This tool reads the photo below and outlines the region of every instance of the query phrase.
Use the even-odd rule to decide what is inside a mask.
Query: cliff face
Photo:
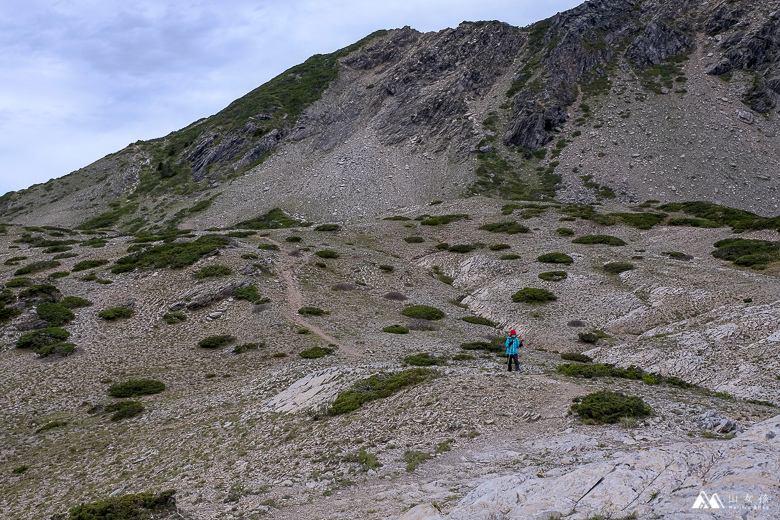
[[[353,45],[330,54],[314,56],[229,105],[219,113],[157,140],[138,142],[70,175],[0,197],[0,211],[7,222],[76,225],[117,205],[138,203],[136,214],[128,209],[116,223],[139,230],[180,224],[227,225],[277,206],[313,219],[367,215],[395,207],[478,193],[524,199],[557,198],[564,201],[591,202],[613,196],[623,201],[704,199],[765,214],[773,213],[780,155],[770,141],[778,134],[776,117],[780,84],[780,7],[776,1],[723,1],[594,0],[523,29],[498,22],[465,22],[456,28],[423,34],[410,28],[376,32]]]

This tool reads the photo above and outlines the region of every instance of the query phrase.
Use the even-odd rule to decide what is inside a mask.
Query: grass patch
[[[75,345],[71,343],[59,342],[40,347],[34,351],[40,359],[52,355],[59,355],[62,357],[66,357],[75,352]]]
[[[520,255],[514,254],[505,254],[500,256],[500,260],[513,260],[521,258]]]
[[[7,259],[4,263],[4,265],[13,266],[19,265],[20,262],[29,258],[26,256],[17,256]]]
[[[260,250],[273,251],[278,251],[281,249],[276,244],[268,243],[262,243],[258,245],[258,249]]]
[[[277,229],[302,226],[302,222],[289,217],[284,211],[278,208],[274,208],[266,213],[248,220],[242,221],[236,224],[234,228],[254,230]]]
[[[625,246],[626,242],[616,237],[608,235],[586,235],[586,236],[575,238],[577,239],[572,240],[572,243],[581,244],[602,244],[610,246]]]
[[[192,265],[200,259],[215,252],[220,248],[229,244],[230,239],[221,235],[204,235],[191,242],[179,243],[165,243],[143,250],[143,245],[139,244],[130,248],[134,253],[116,260],[116,265],[112,268],[112,272],[117,274],[132,271],[137,268],[145,268],[149,267],[162,268],[167,267],[177,269]]]
[[[183,312],[177,311],[173,311],[175,312],[170,312],[163,315],[162,318],[167,324],[176,324],[181,322],[186,321],[187,317]]]
[[[475,316],[467,316],[462,318],[460,320],[470,323],[479,325],[483,325],[497,328],[498,324],[486,318]]]
[[[23,277],[15,278],[8,281],[5,285],[6,287],[11,288],[25,287],[30,285],[33,281],[31,279]]]
[[[84,298],[73,296],[64,297],[59,304],[70,309],[80,308],[92,306],[94,304],[89,300]]]
[[[105,412],[114,412],[110,420],[114,422],[117,422],[123,419],[137,416],[143,412],[144,408],[140,402],[136,401],[123,401],[110,404],[105,407]]]
[[[557,300],[557,296],[548,290],[542,289],[525,287],[511,296],[513,302],[533,303],[535,304],[540,303],[544,303]]]
[[[780,231],[780,217],[761,217],[753,213],[743,210],[721,206],[710,202],[700,201],[691,201],[693,202],[673,203],[665,204],[657,207],[658,210],[669,212],[682,212],[721,226],[730,226],[734,232],[739,233],[744,231],[755,230],[772,229]]]
[[[211,277],[230,275],[233,271],[228,266],[216,264],[203,267],[193,275],[195,278],[200,279]]]
[[[298,314],[305,316],[321,316],[330,313],[322,309],[316,307],[306,306],[298,309]]]
[[[69,308],[57,303],[44,302],[39,304],[36,309],[36,312],[40,318],[46,321],[50,327],[58,327],[68,323],[74,319],[75,315]]]
[[[450,245],[447,249],[447,251],[464,254],[472,251],[478,248],[477,246],[472,244],[456,244],[454,245]]]
[[[405,334],[409,333],[409,330],[405,327],[396,324],[396,325],[387,326],[382,329],[383,332],[395,334]]]
[[[233,336],[228,334],[229,335],[213,335],[202,339],[198,342],[198,346],[202,348],[212,349],[221,347],[229,344],[235,341],[237,339]]]
[[[442,311],[434,307],[423,305],[412,305],[404,308],[401,314],[406,317],[418,319],[431,320],[435,321],[446,317],[446,314]]]
[[[310,348],[303,351],[299,354],[301,358],[308,359],[314,359],[321,358],[334,353],[334,349],[331,348],[315,346],[315,347]]]
[[[572,236],[574,235],[574,231],[572,229],[564,227],[560,227],[562,228],[557,228],[556,231],[559,235],[564,236]]]
[[[87,260],[76,263],[72,268],[72,272],[77,272],[102,266],[108,264],[110,260],[100,259],[93,260]]]
[[[334,415],[340,415],[356,410],[366,403],[379,399],[388,397],[408,387],[420,384],[434,377],[436,373],[426,368],[414,368],[391,374],[386,373],[376,374],[365,379],[358,381],[351,389],[339,394],[327,413]]]
[[[325,249],[327,250],[321,250],[314,253],[317,256],[321,258],[328,259],[335,259],[340,257],[339,253],[335,251]]]
[[[445,358],[438,358],[431,355],[427,353],[418,353],[420,354],[409,355],[404,358],[404,362],[409,365],[426,367],[424,366],[443,366],[448,364]]]
[[[70,272],[66,271],[58,271],[60,272],[55,272],[50,274],[48,277],[53,279],[57,279],[66,277],[70,275]]]
[[[260,295],[256,286],[252,284],[245,288],[237,289],[232,292],[232,296],[237,299],[241,300],[245,300],[255,304],[261,304],[269,302],[271,298],[263,297]]]
[[[609,262],[611,263],[604,264],[602,268],[604,271],[610,274],[617,274],[634,269],[634,265],[630,263],[626,262]]]
[[[418,451],[412,450],[408,450],[404,452],[403,459],[406,464],[406,472],[412,472],[421,464],[430,458],[430,454],[425,452]]]
[[[574,261],[572,257],[563,253],[558,252],[554,252],[541,255],[536,259],[540,262],[547,263],[568,264],[572,264]]]
[[[161,381],[150,379],[137,379],[115,384],[108,388],[108,394],[113,397],[122,398],[156,394],[165,390],[166,386]]]
[[[426,240],[422,237],[418,236],[410,236],[404,238],[404,241],[408,243],[422,243]]]
[[[538,275],[539,278],[545,281],[551,281],[556,282],[564,280],[568,277],[568,273],[564,271],[551,271],[549,272],[543,272]]]
[[[578,353],[561,353],[560,356],[563,360],[575,361],[583,363],[590,363],[594,360],[588,356],[584,354]]]
[[[12,470],[12,474],[20,474],[24,473],[28,468],[29,470],[29,466],[25,465],[24,465],[16,467]]]
[[[338,224],[334,224],[330,223],[332,224],[323,224],[319,225],[314,228],[314,231],[327,232],[334,231],[338,231],[341,229],[339,225]]]
[[[720,259],[730,261],[736,265],[753,268],[758,270],[766,268],[766,264],[776,261],[780,258],[780,242],[761,240],[735,238],[718,241],[714,245],[717,249],[711,253],[713,256]]]
[[[640,398],[606,390],[602,390],[587,395],[571,406],[571,411],[578,414],[586,424],[609,423],[617,423],[623,418],[641,418],[652,414],[652,409]]]
[[[18,269],[14,272],[14,276],[19,276],[27,274],[33,274],[60,266],[62,264],[58,261],[52,260],[46,260],[42,261],[37,261],[29,264],[24,267]]]
[[[478,229],[496,233],[505,233],[510,234],[527,233],[531,230],[525,226],[513,221],[509,221],[505,222],[500,222],[485,224]]]
[[[44,425],[36,430],[35,433],[38,434],[52,429],[66,426],[69,423],[65,421],[53,421]]]
[[[176,511],[174,496],[175,490],[168,490],[159,494],[149,493],[131,494],[79,505],[65,514],[55,515],[54,520],[148,520],[154,518],[161,518],[165,515]]]
[[[667,216],[666,214],[646,213],[609,213],[606,215],[614,217],[629,226],[642,230],[648,230],[664,221]]]
[[[100,312],[98,315],[99,318],[109,321],[111,321],[122,318],[127,318],[131,317],[135,313],[132,309],[125,307],[118,306],[120,307],[114,307],[108,308]]]
[[[21,291],[18,295],[19,299],[37,299],[41,301],[55,302],[61,298],[61,293],[56,286],[49,284],[43,284],[39,285],[32,285]]]
[[[494,244],[489,246],[490,251],[497,251],[509,249],[512,247],[509,244],[501,243],[497,244]]]
[[[421,225],[432,226],[446,225],[452,222],[462,220],[469,219],[469,214],[450,214],[448,215],[444,215],[424,218],[420,222]]]
[[[226,236],[234,238],[244,238],[255,235],[258,233],[255,231],[232,231],[227,233],[226,232]]]

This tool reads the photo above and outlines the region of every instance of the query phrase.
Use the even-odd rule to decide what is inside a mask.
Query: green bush
[[[609,262],[611,263],[604,264],[602,268],[606,272],[612,274],[619,274],[619,273],[634,269],[634,265],[630,263],[626,262]]]
[[[572,243],[581,244],[602,244],[612,246],[625,246],[626,242],[616,237],[608,235],[585,235],[587,236],[580,237],[573,240]]]
[[[94,260],[87,260],[76,263],[72,268],[72,272],[77,272],[102,266],[108,264],[110,260],[100,259]]]
[[[38,305],[36,309],[36,312],[40,318],[46,321],[50,327],[58,327],[72,321],[75,317],[74,313],[69,308],[57,303],[44,302]]]
[[[400,325],[393,325],[382,328],[383,332],[397,334],[406,334],[410,332],[407,328]]]
[[[48,327],[23,334],[16,342],[16,348],[37,350],[45,346],[65,341],[71,334],[67,331],[59,327]]]
[[[60,303],[61,305],[70,309],[92,306],[94,303],[87,299],[73,296],[69,296],[64,298]]]
[[[299,243],[302,241],[302,237],[293,235],[285,238],[286,243],[287,242],[294,243]]]
[[[341,227],[337,224],[322,224],[317,226],[313,229],[316,231],[339,231]]]
[[[68,514],[55,516],[53,520],[145,520],[153,518],[162,518],[161,514],[176,512],[176,507],[174,498],[175,490],[169,490],[156,495],[152,493],[144,493],[122,496],[80,505],[70,510]]]
[[[40,359],[52,355],[59,355],[62,357],[66,357],[75,352],[75,345],[71,343],[58,342],[39,347],[34,351]]]
[[[299,354],[301,358],[308,359],[312,359],[321,358],[334,353],[334,349],[330,348],[316,346],[311,348],[310,348],[303,351]]]
[[[557,297],[551,292],[544,289],[532,288],[526,287],[512,295],[512,302],[537,303],[543,303],[557,300]]]
[[[306,306],[299,309],[298,314],[305,316],[321,316],[330,313],[322,309],[315,307]]]
[[[468,316],[461,318],[461,320],[470,323],[479,325],[483,325],[492,327],[496,327],[497,325],[496,323],[486,318],[475,316]]]
[[[26,256],[16,256],[5,260],[4,265],[12,266],[19,265],[20,260],[21,261],[26,260],[29,258]]]
[[[427,353],[418,353],[420,354],[410,355],[405,357],[404,362],[410,365],[417,366],[426,366],[447,365],[446,358],[439,358],[431,356]]]
[[[231,231],[226,234],[226,236],[234,238],[244,238],[255,235],[258,233],[255,231]]]
[[[43,284],[39,285],[32,285],[21,291],[18,295],[19,299],[38,299],[42,301],[55,302],[61,299],[61,293],[56,286],[49,284]]]
[[[545,263],[572,264],[574,262],[573,258],[563,253],[556,252],[541,255],[536,259],[540,262]]]
[[[448,215],[444,215],[432,217],[421,219],[420,223],[421,225],[432,226],[446,225],[452,222],[469,218],[469,215],[465,214],[452,214]]]
[[[58,261],[52,260],[45,260],[43,261],[37,261],[19,269],[14,272],[14,276],[18,276],[27,274],[31,274],[58,267],[62,264]]]
[[[78,254],[72,253],[63,253],[54,256],[53,259],[56,260],[72,258],[79,256]]]
[[[29,470],[29,466],[25,465],[24,465],[14,468],[12,471],[13,474],[20,474],[24,473],[28,468]]]
[[[179,311],[174,311],[176,312],[171,312],[167,313],[162,316],[163,320],[168,324],[176,324],[181,322],[186,321],[187,317],[184,313]]]
[[[321,250],[314,253],[317,256],[321,258],[328,259],[332,259],[339,258],[340,256],[338,252],[331,250],[326,250]]]
[[[351,389],[339,394],[328,412],[332,415],[344,414],[355,410],[364,404],[375,400],[388,397],[410,386],[420,384],[434,377],[436,373],[427,368],[415,368],[391,374],[383,373],[373,375],[366,379],[358,381]]]
[[[592,344],[597,342],[599,338],[598,335],[595,334],[591,332],[586,332],[582,333],[582,332],[578,334],[579,340],[585,343],[587,343]]]
[[[594,360],[588,356],[584,354],[578,353],[563,353],[559,355],[563,360],[576,361],[584,363],[590,363]]]
[[[571,406],[571,411],[577,413],[587,424],[602,423],[618,423],[622,417],[642,418],[651,414],[652,409],[637,396],[627,396],[621,393],[602,390],[597,392],[589,394]]]
[[[253,283],[245,288],[237,289],[232,292],[232,296],[237,299],[241,300],[245,300],[257,304],[266,303],[270,301],[270,299],[266,297],[263,297],[259,294],[258,289]]]
[[[569,228],[561,227],[562,228],[557,228],[557,233],[562,236],[571,236],[575,235],[573,230]]]
[[[231,335],[214,335],[204,338],[198,342],[198,346],[202,348],[218,348],[234,342],[236,338]]]
[[[134,314],[134,310],[124,307],[114,307],[108,308],[100,312],[98,315],[99,318],[109,321],[115,320],[121,318],[129,318]]]
[[[266,229],[277,229],[301,226],[302,222],[291,218],[279,208],[274,208],[266,213],[249,220],[243,221],[238,223],[233,227],[237,228],[257,230]]]
[[[395,269],[394,266],[383,264],[378,265],[379,269],[383,271],[383,272],[390,273],[394,272]]]
[[[408,236],[410,237],[405,237],[404,240],[408,243],[421,243],[425,241],[423,237],[417,236]]]
[[[262,243],[258,245],[258,249],[262,250],[273,251],[278,251],[281,249],[276,244],[268,243]]]
[[[407,221],[412,220],[408,217],[398,215],[390,217],[387,217],[382,220],[393,221]]]
[[[105,407],[105,412],[114,412],[110,420],[116,422],[126,418],[128,418],[136,416],[143,412],[144,408],[140,402],[136,401],[120,401],[122,402],[113,403]]]
[[[538,277],[543,280],[548,281],[553,281],[555,282],[565,280],[568,276],[567,272],[563,271],[552,271],[548,272],[539,273]]]
[[[436,308],[424,305],[412,305],[404,308],[401,314],[404,316],[412,318],[430,320],[438,320],[446,317],[446,314],[442,311]]]
[[[17,298],[13,291],[9,289],[4,289],[0,294],[0,306],[4,306],[16,302]]]
[[[505,352],[505,340],[502,338],[498,338],[493,342],[488,342],[480,341],[460,344],[460,348],[464,350],[483,350],[489,352],[504,354]]]
[[[501,255],[500,259],[503,260],[512,260],[519,259],[520,257],[520,255],[514,254],[504,254],[506,255]]]
[[[149,267],[162,268],[168,267],[178,269],[191,265],[206,256],[212,254],[220,248],[226,246],[230,243],[230,239],[222,235],[204,235],[191,242],[173,243],[165,243],[143,250],[143,244],[132,246],[129,250],[132,254],[118,259],[112,270],[114,274],[129,272],[137,268],[145,268]]]
[[[470,252],[477,248],[476,246],[471,244],[455,244],[457,245],[452,245],[447,248],[448,251],[457,253],[461,253],[461,254]]]
[[[108,390],[108,394],[113,397],[122,398],[156,394],[166,390],[165,384],[159,381],[151,379],[140,379],[138,380],[130,380],[125,382],[112,385]]]
[[[16,308],[0,307],[0,325],[3,325],[22,313],[21,310]]]
[[[731,261],[736,265],[758,269],[764,269],[769,262],[777,261],[780,257],[780,242],[775,242],[762,240],[746,239],[727,239],[716,242],[714,246],[718,249],[711,254],[720,259]]]
[[[505,233],[510,234],[527,233],[531,230],[525,226],[513,221],[503,222],[489,223],[479,227],[479,229],[495,233]]]
[[[473,356],[466,354],[464,354],[460,353],[462,354],[457,354],[452,357],[452,360],[457,361],[469,361],[477,359]]]
[[[70,275],[70,272],[66,271],[59,271],[57,272],[51,273],[51,274],[47,276],[52,279],[57,279],[66,277]]]
[[[489,247],[490,250],[495,251],[510,249],[511,247],[509,244],[501,243],[497,244],[491,245]]]
[[[5,285],[9,288],[25,287],[30,285],[33,282],[28,278],[22,277],[20,278],[15,278],[8,281]]]
[[[609,213],[608,216],[612,216],[617,218],[627,225],[642,230],[648,230],[660,223],[666,218],[666,214],[646,213]]]
[[[233,272],[230,267],[223,265],[215,264],[217,265],[212,265],[206,266],[202,268],[194,274],[194,277],[200,279],[204,278],[229,275]]]

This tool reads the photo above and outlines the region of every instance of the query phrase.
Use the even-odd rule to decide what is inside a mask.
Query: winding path
[[[279,248],[279,259],[277,263],[278,273],[283,280],[286,288],[286,304],[281,312],[288,320],[308,329],[313,333],[330,344],[336,345],[341,351],[347,354],[358,357],[362,357],[363,353],[352,347],[343,345],[337,340],[328,334],[318,326],[310,322],[297,312],[300,308],[304,306],[304,300],[298,284],[293,274],[293,267],[296,262],[295,257],[289,255],[290,251],[284,250],[279,242],[267,237],[261,237]]]

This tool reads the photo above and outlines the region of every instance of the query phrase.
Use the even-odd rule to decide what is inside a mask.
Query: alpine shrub
[[[587,424],[602,423],[618,423],[622,417],[639,418],[651,415],[652,409],[640,398],[606,390],[602,390],[597,392],[589,394],[571,406],[571,411],[577,413]]]
[[[114,307],[108,308],[100,312],[98,315],[99,318],[109,321],[112,321],[121,318],[127,318],[131,317],[134,313],[132,309],[124,307],[118,306],[120,307]]]
[[[138,415],[143,412],[144,408],[140,402],[136,401],[123,401],[110,404],[105,407],[105,412],[114,412],[110,420],[115,422]]]
[[[102,266],[108,264],[110,260],[100,259],[93,260],[87,260],[76,263],[72,268],[72,272],[77,272]]]
[[[479,325],[483,325],[492,327],[496,327],[497,325],[496,323],[486,318],[475,316],[468,316],[461,318],[461,320],[470,323]]]
[[[108,394],[113,397],[121,398],[130,397],[134,397],[142,395],[150,395],[159,393],[165,390],[165,384],[159,381],[151,379],[140,379],[138,380],[130,380],[125,382],[112,385],[108,390]]]
[[[613,274],[619,274],[619,273],[634,269],[634,265],[630,263],[624,262],[611,262],[603,265],[603,270],[608,273]]]
[[[587,235],[573,240],[572,239],[572,243],[581,244],[602,244],[610,246],[625,246],[626,242],[616,237],[608,235]]]
[[[436,308],[424,305],[412,305],[404,308],[401,314],[407,317],[428,320],[438,320],[443,318],[447,315],[442,311]]]
[[[315,347],[310,348],[303,351],[299,354],[301,358],[308,359],[314,359],[324,357],[330,355],[334,353],[334,349],[331,348],[315,346]]]
[[[543,303],[557,300],[557,296],[548,290],[542,289],[526,287],[512,295],[512,302],[538,303]]]
[[[214,336],[209,336],[199,341],[198,346],[202,348],[218,348],[234,342],[236,338],[231,335],[212,335]]]
[[[339,394],[328,412],[332,415],[344,414],[355,410],[364,404],[378,399],[388,397],[408,387],[422,383],[434,377],[436,373],[426,368],[414,368],[391,374],[385,373],[376,374],[366,379],[361,380],[354,384],[352,388]]]
[[[574,262],[572,257],[563,253],[555,252],[541,255],[537,258],[538,261],[544,263],[549,263],[570,264]]]
[[[576,361],[584,363],[590,363],[594,360],[588,356],[584,354],[578,353],[561,353],[560,356],[563,360]]]
[[[68,308],[60,304],[45,302],[38,305],[36,309],[36,312],[40,318],[46,321],[50,327],[57,327],[65,324],[73,320],[75,317],[74,313]]]
[[[71,334],[67,331],[59,327],[48,327],[23,334],[16,342],[16,348],[28,349],[27,348],[36,350],[44,346],[65,341]]]
[[[216,264],[218,265],[214,265],[206,266],[202,268],[194,274],[194,277],[200,279],[210,277],[222,276],[231,274],[232,270],[228,266]]]
[[[510,234],[527,233],[531,230],[525,226],[513,221],[506,222],[499,222],[486,224],[480,227],[479,229],[495,233],[503,233]]]
[[[545,272],[538,275],[539,278],[546,281],[555,281],[553,282],[561,281],[567,278],[568,274],[564,271],[552,271],[550,272]]]
[[[400,325],[392,325],[382,328],[383,332],[397,334],[405,334],[409,333],[409,329]]]
[[[447,363],[445,358],[439,358],[431,356],[427,353],[418,353],[420,354],[410,355],[405,357],[404,362],[410,365],[417,366],[425,366],[446,365]]]

